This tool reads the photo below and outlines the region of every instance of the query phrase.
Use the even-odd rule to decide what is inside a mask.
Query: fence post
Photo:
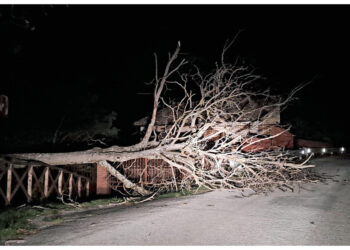
[[[58,185],[58,193],[61,197],[63,193],[62,187],[63,181],[63,171],[61,170],[59,170]]]
[[[7,197],[6,205],[10,205],[11,199],[11,194],[12,178],[12,167],[13,169],[12,165],[10,165],[7,172],[7,184],[6,199]]]
[[[70,174],[69,179],[69,198],[71,199],[73,188],[73,174]]]
[[[49,167],[46,167],[44,171],[45,171],[44,187],[44,195],[46,199],[48,196],[49,180]]]
[[[27,183],[27,188],[28,196],[29,196],[27,200],[29,202],[33,201],[32,200],[32,186],[33,170],[33,166],[29,166],[28,176]]]
[[[147,158],[145,158],[145,165],[144,176],[145,184],[149,183],[148,182],[147,180],[148,176],[148,171],[147,162]]]
[[[78,191],[78,196],[80,199],[81,195],[81,178],[79,175],[78,180],[77,186],[79,187],[77,187]]]
[[[87,180],[86,185],[86,197],[89,197],[89,192],[90,184],[89,180]]]

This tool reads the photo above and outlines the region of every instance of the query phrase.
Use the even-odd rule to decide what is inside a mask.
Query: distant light
[[[305,151],[303,150],[302,149],[301,154],[305,154]]]
[[[309,147],[307,150],[307,153],[311,153],[311,149]]]
[[[322,148],[322,153],[325,153],[326,151],[326,149],[324,148]]]
[[[342,146],[340,149],[341,152],[344,152],[345,150],[344,146],[343,148]]]

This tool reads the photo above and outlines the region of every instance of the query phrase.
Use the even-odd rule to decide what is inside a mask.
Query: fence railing
[[[137,158],[138,159],[129,160],[123,163],[118,166],[119,170],[130,180],[135,183],[139,183],[145,186],[152,186],[167,183],[172,183],[170,186],[176,190],[176,180],[180,180],[186,175],[177,169],[172,167],[161,159],[157,159]],[[109,182],[112,188],[119,188],[124,185],[114,177],[110,175]]]
[[[2,199],[4,205],[10,205],[16,196],[29,202],[46,199],[53,195],[62,196],[65,194],[70,198],[74,196],[79,198],[84,197],[89,197],[90,193],[90,179],[86,177],[59,167],[44,165],[21,165],[5,162],[0,162],[0,199]]]

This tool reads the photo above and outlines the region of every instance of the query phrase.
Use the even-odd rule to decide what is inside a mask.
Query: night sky
[[[239,5],[219,6],[125,6],[121,5],[107,6],[15,6],[12,10],[16,17],[11,17],[11,6],[0,6],[0,93],[9,96],[10,106],[8,118],[0,120],[0,152],[37,150],[56,151],[63,148],[49,148],[45,145],[26,145],[37,137],[52,136],[63,116],[74,117],[75,121],[62,125],[67,129],[86,123],[87,115],[115,111],[118,117],[113,125],[121,130],[119,139],[113,143],[124,145],[134,143],[136,139],[132,122],[150,113],[152,106],[152,96],[138,94],[151,92],[151,87],[144,84],[154,77],[154,64],[153,53],[157,52],[163,66],[169,51],[173,51],[180,39],[185,57],[205,70],[210,70],[219,59],[224,43],[241,31],[237,41],[227,55],[227,61],[233,61],[238,56],[256,68],[257,72],[266,78],[264,83],[274,91],[284,94],[301,83],[312,82],[297,95],[299,99],[293,102],[282,114],[282,123],[294,125],[292,132],[298,137],[331,142],[335,145],[349,145],[350,134],[347,121],[349,96],[347,89],[349,81],[350,39],[349,6],[243,6]],[[28,26],[23,21],[23,17],[31,22]]]

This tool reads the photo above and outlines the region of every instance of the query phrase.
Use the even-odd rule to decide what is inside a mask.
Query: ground
[[[256,195],[245,198],[238,198],[236,192],[218,191],[198,195],[157,200],[130,206],[119,206],[98,210],[94,210],[72,215],[64,218],[64,222],[44,229],[35,234],[25,238],[21,245],[350,245],[350,160],[337,158],[323,158],[316,160],[318,171],[334,175],[335,182],[331,180],[326,184],[321,183],[305,185],[303,189],[297,189],[293,192],[284,192],[277,190],[267,195]]]

